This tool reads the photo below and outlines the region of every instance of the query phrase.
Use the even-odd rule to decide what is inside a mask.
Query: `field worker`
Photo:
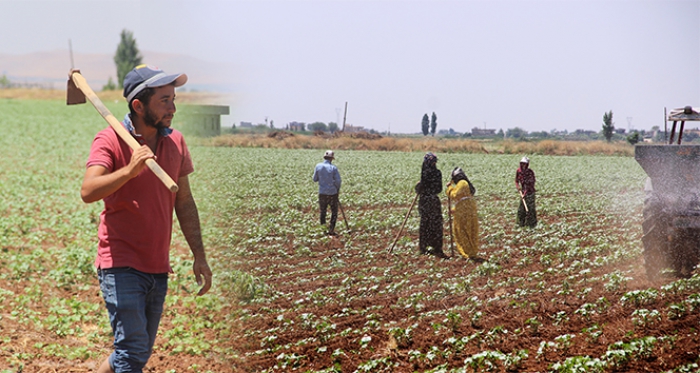
[[[81,198],[87,203],[103,200],[104,208],[100,216],[96,264],[98,277],[114,336],[114,351],[98,368],[97,373],[116,372],[141,372],[151,355],[162,312],[168,286],[168,274],[172,272],[169,257],[174,210],[194,258],[193,270],[197,283],[202,286],[197,295],[204,295],[211,288],[212,272],[207,262],[202,241],[198,211],[190,189],[188,176],[193,170],[192,159],[181,133],[170,128],[175,110],[175,88],[187,83],[186,74],[169,75],[154,67],[142,65],[136,67],[125,76],[123,93],[130,110],[122,124],[143,146],[133,151],[110,126],[96,135],[92,144],[81,189]],[[179,189],[176,194],[169,191],[146,165],[146,159],[154,159],[177,184]]]
[[[442,175],[440,170],[436,166],[438,157],[430,152],[425,154],[422,166],[421,179],[419,183],[415,186],[415,190],[419,197],[419,212],[420,216],[419,237],[419,249],[421,254],[432,254],[443,259],[447,257],[443,252],[442,248],[443,242],[443,218],[441,210],[441,203],[438,195],[442,190]],[[433,250],[428,250],[429,246]]]
[[[516,172],[515,183],[517,189],[521,197],[517,217],[518,226],[522,227],[525,226],[533,228],[537,225],[537,219],[535,201],[535,174],[533,170],[529,168],[530,161],[528,157],[522,157],[519,167]]]
[[[331,150],[327,150],[324,155],[324,161],[316,165],[313,174],[313,181],[319,183],[319,195],[318,199],[320,210],[320,224],[326,226],[326,214],[328,206],[330,205],[331,213],[330,225],[328,227],[327,234],[333,236],[337,234],[334,231],[338,215],[339,197],[339,193],[341,185],[341,178],[338,169],[332,162],[334,159],[334,152]]]
[[[479,248],[479,227],[476,202],[474,196],[476,191],[474,187],[467,177],[465,173],[459,166],[452,171],[451,180],[448,184],[446,193],[452,204],[452,215],[454,220],[452,226],[452,233],[456,242],[458,253],[467,259],[475,258]]]

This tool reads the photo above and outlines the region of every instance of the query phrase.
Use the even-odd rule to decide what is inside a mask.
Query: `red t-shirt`
[[[171,192],[147,166],[138,176],[130,180],[117,191],[103,199],[105,208],[101,214],[98,232],[98,250],[95,264],[97,268],[130,267],[146,273],[165,273],[172,272],[169,261],[169,251],[172,231],[173,213],[176,194]],[[105,167],[112,172],[129,164],[133,150],[122,140],[110,126],[99,132],[94,139],[86,167],[98,165]],[[156,153],[157,162],[170,177],[177,182],[178,178],[193,173],[193,162],[181,132],[174,130],[167,136],[161,136],[158,141]]]

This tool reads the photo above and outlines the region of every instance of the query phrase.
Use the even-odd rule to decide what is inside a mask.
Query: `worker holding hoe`
[[[532,228],[536,227],[537,219],[535,201],[535,174],[533,170],[529,168],[529,163],[530,161],[528,157],[523,157],[520,162],[519,168],[517,169],[515,179],[515,184],[520,196],[520,203],[517,215],[517,222],[520,227],[526,226]]]
[[[443,243],[443,218],[441,210],[441,203],[438,195],[442,190],[442,175],[440,170],[436,166],[438,160],[437,156],[429,152],[424,157],[421,174],[421,180],[415,187],[415,192],[420,196],[419,203],[420,224],[419,229],[419,249],[421,254],[431,254],[441,258],[447,258],[442,249]],[[428,251],[428,246],[433,249]]]
[[[476,202],[474,197],[476,190],[464,172],[459,166],[452,171],[451,180],[448,184],[446,193],[451,203],[454,220],[452,227],[452,233],[455,239],[458,253],[468,259],[475,259],[479,248],[479,228]]]
[[[193,270],[197,283],[202,286],[197,295],[206,294],[212,283],[212,272],[207,262],[202,241],[198,211],[190,189],[188,176],[193,170],[193,163],[182,134],[170,128],[175,111],[175,88],[187,83],[186,74],[168,75],[158,68],[142,65],[129,72],[124,79],[124,94],[130,110],[122,124],[142,146],[133,151],[117,134],[113,128],[104,129],[94,137],[81,190],[81,198],[87,203],[103,200],[105,207],[100,216],[96,264],[98,277],[114,336],[114,351],[98,368],[97,373],[118,372],[142,372],[151,354],[162,313],[168,286],[168,276],[172,271],[169,261],[173,209],[194,257]],[[174,193],[164,187],[154,173],[145,167],[147,159],[154,159],[171,178],[177,181],[178,192]]]
[[[337,221],[339,201],[339,192],[341,185],[341,178],[338,169],[332,162],[334,159],[334,152],[331,150],[327,150],[324,155],[324,161],[316,165],[314,171],[312,178],[314,182],[318,182],[319,186],[319,194],[318,199],[320,210],[320,224],[326,226],[326,219],[327,209],[330,204],[331,210],[331,217],[327,232],[328,235],[335,236],[336,234],[334,230]]]

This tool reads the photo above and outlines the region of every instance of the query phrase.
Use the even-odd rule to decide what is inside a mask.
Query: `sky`
[[[394,133],[419,133],[423,114],[437,114],[437,128],[469,133],[473,127],[508,130],[517,127],[528,131],[601,130],[603,114],[611,110],[616,128],[644,129],[663,125],[664,107],[700,106],[700,0],[686,1],[587,0],[425,1],[381,0],[268,1],[160,0],[0,0],[0,53],[16,55],[67,48],[70,39],[74,52],[114,54],[121,30],[133,31],[139,50],[181,54],[227,66],[221,77],[222,89],[231,94],[230,115],[223,118],[223,126],[242,121],[260,123],[271,120],[278,129],[290,122],[342,122],[347,102],[346,124]],[[157,61],[144,61],[170,71]],[[197,76],[190,74],[190,84],[197,84]]]

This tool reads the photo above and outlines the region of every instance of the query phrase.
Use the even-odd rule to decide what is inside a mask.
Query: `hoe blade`
[[[82,104],[86,102],[86,97],[84,93],[76,86],[72,78],[72,71],[68,78],[67,87],[67,105]]]

